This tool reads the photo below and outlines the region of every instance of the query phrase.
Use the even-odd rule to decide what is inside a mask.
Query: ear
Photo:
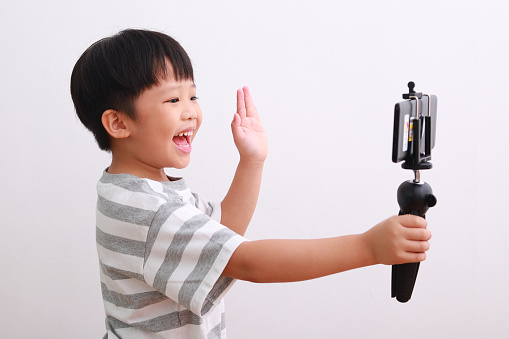
[[[117,111],[112,109],[108,109],[103,113],[102,118],[102,123],[104,127],[108,133],[111,137],[119,139],[128,137],[130,133],[125,122],[126,119],[128,119],[125,115]]]

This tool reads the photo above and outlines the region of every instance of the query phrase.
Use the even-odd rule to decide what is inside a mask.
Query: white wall
[[[0,316],[2,338],[100,338],[104,330],[94,231],[95,183],[108,163],[109,155],[98,150],[93,139],[75,117],[68,87],[72,67],[83,51],[94,41],[128,27],[162,30],[179,40],[192,58],[205,121],[196,140],[192,163],[186,170],[169,173],[186,176],[193,189],[215,201],[223,198],[238,160],[228,127],[235,109],[235,89],[249,84],[269,135],[270,148],[259,205],[247,237],[252,238],[312,238],[362,232],[398,210],[395,194],[398,185],[412,175],[391,162],[392,110],[411,79],[419,90],[439,96],[437,143],[433,158],[434,168],[422,174],[438,196],[438,205],[427,213],[433,238],[427,261],[422,264],[412,300],[403,305],[390,298],[390,266],[365,268],[309,282],[261,285],[239,282],[227,297],[229,337],[235,338],[509,338],[509,255],[507,215],[508,189],[507,103],[509,7],[505,1],[484,1],[475,6],[466,1],[300,1],[270,0],[244,1],[126,1],[28,1],[13,1],[3,7],[0,16],[1,161]]]

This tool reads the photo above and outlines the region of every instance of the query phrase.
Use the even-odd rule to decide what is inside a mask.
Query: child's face
[[[147,170],[159,170],[166,167],[185,168],[190,162],[191,144],[202,121],[202,113],[196,97],[196,86],[192,80],[176,81],[173,76],[169,75],[166,80],[161,80],[160,84],[142,92],[135,103],[136,120],[131,121],[130,134],[130,147],[134,160],[138,165]]]

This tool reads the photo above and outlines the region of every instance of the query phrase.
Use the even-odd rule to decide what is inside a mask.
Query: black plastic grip
[[[391,296],[392,298],[396,298],[400,302],[404,303],[409,301],[412,295],[416,280],[420,264],[419,262],[417,263],[410,263],[395,265],[392,266],[392,273]],[[412,209],[411,213],[404,213],[400,210],[399,215],[408,214],[419,215],[417,211],[413,210]]]
[[[430,186],[426,183],[416,183],[411,181],[407,181],[402,183],[398,189],[397,196],[400,207],[399,215],[410,214],[417,215],[425,218],[425,214],[429,207],[433,207],[436,203],[436,198],[433,194]],[[393,265],[392,270],[391,297],[395,298],[402,303],[409,301],[413,292],[420,264],[421,263],[406,263],[408,264]]]
[[[412,295],[420,264],[421,263],[406,263],[408,264],[392,265],[392,297],[403,303],[409,301]]]

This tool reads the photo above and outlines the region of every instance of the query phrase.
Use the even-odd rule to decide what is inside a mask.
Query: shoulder
[[[150,210],[155,211],[162,205],[177,200],[181,200],[180,190],[184,191],[188,188],[183,180],[177,180],[168,184],[138,177],[128,174],[110,174],[104,171],[102,176],[97,183],[97,190],[99,202],[106,202],[124,205],[145,210]]]

